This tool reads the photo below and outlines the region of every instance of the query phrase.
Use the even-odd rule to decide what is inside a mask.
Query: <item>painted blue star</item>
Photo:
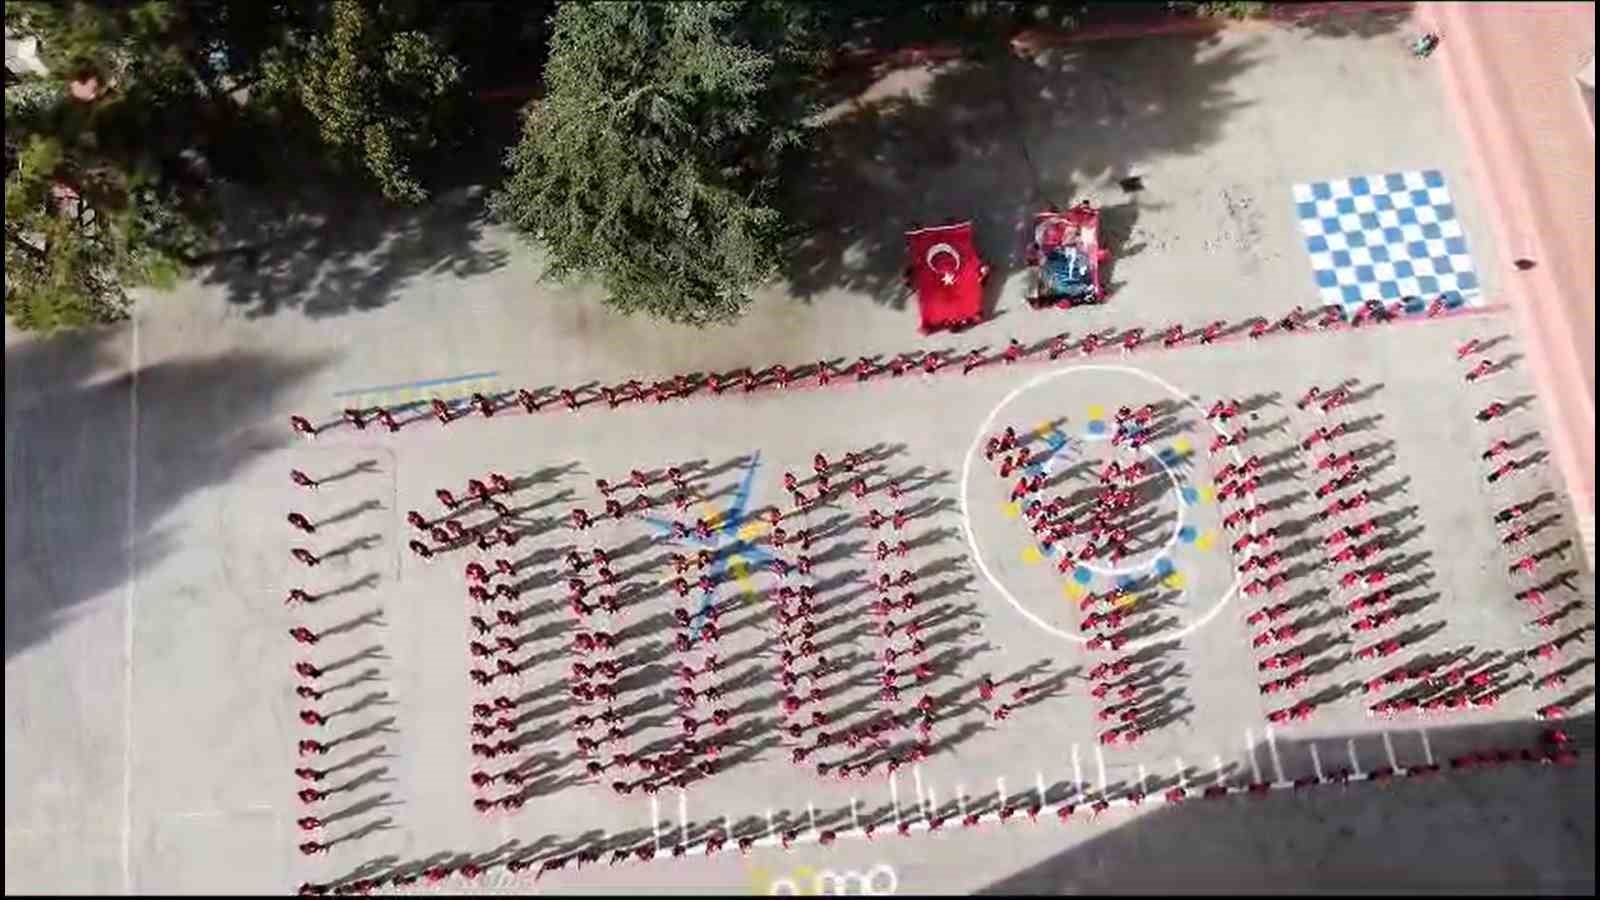
[[[707,540],[691,530],[684,540],[673,537],[672,520],[649,516],[644,517],[644,521],[657,530],[659,535],[675,545],[711,550],[713,555],[710,575],[715,583],[721,583],[728,571],[728,561],[736,556],[745,560],[747,569],[760,569],[776,557],[763,547],[751,543],[740,536],[742,527],[757,518],[749,509],[755,476],[760,464],[760,452],[756,451],[749,456],[740,485],[728,506],[721,512]],[[701,626],[709,617],[709,609],[715,602],[715,591],[702,592],[700,607],[691,619],[691,629],[697,637]]]

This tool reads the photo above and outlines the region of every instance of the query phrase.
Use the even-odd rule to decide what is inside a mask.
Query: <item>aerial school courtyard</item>
[[[1519,886],[1593,877],[1568,778],[1592,793],[1593,579],[1548,455],[1526,355],[1496,298],[1496,249],[1430,67],[1406,54],[1404,19],[1378,16],[1312,28],[1265,27],[1062,46],[995,64],[939,63],[878,71],[840,118],[816,181],[822,239],[800,251],[791,280],[734,330],[694,333],[613,318],[577,290],[527,297],[536,262],[490,228],[456,250],[416,240],[421,265],[373,253],[366,274],[393,286],[377,305],[336,315],[308,308],[352,273],[299,274],[288,257],[249,277],[217,275],[143,307],[133,328],[54,345],[8,343],[7,573],[8,889],[187,891],[427,887],[815,891],[820,872],[872,892],[974,890],[999,883],[1070,844],[1092,849],[1083,885],[1132,885],[1142,853],[1105,842],[1174,817],[1293,835],[1308,818],[1349,816],[1353,848],[1318,857],[1334,882],[1397,876],[1368,846],[1409,847],[1408,796],[1444,823],[1488,821],[1526,802],[1525,839],[1475,845],[1447,863]],[[897,283],[904,225],[970,215],[995,274],[992,319],[964,334],[920,337]],[[1113,257],[1105,306],[1037,311],[1021,302],[1020,227],[1039,205],[1085,197],[1102,204]],[[1448,308],[1350,326],[1364,300],[1444,295]],[[1218,883],[1290,866],[1264,846],[1211,873]],[[1180,834],[1148,852],[1204,855]],[[291,433],[289,415],[306,416],[316,438]]]

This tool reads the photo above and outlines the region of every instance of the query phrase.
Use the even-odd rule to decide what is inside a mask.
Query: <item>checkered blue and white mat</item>
[[[1479,279],[1447,185],[1439,170],[1420,170],[1294,185],[1293,193],[1300,230],[1305,239],[1319,294],[1324,304],[1339,304],[1350,310],[1371,298],[1387,303],[1412,297],[1411,306],[1420,306],[1443,294],[1449,307],[1477,304],[1480,297]]]

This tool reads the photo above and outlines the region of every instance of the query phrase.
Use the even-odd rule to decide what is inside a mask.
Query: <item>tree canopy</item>
[[[806,131],[798,84],[814,51],[798,8],[763,2],[659,3],[563,4],[556,14],[545,76],[547,95],[527,107],[520,141],[507,156],[508,182],[491,200],[492,211],[546,249],[550,276],[592,275],[602,283],[613,306],[696,324],[732,319],[751,301],[751,291],[774,272],[784,219],[772,200],[782,156],[801,142]]]
[[[1093,10],[1084,0],[967,0],[963,2],[856,0],[810,4],[763,0],[586,3],[398,0],[130,0],[123,2],[13,0],[4,6],[7,37],[36,37],[46,73],[6,73],[6,314],[21,327],[46,329],[113,320],[126,313],[130,288],[169,282],[204,249],[216,181],[298,186],[319,172],[351,173],[395,203],[420,203],[491,116],[466,98],[481,90],[502,96],[542,76],[542,93],[524,111],[490,210],[547,252],[550,277],[597,279],[616,308],[696,324],[729,321],[750,303],[754,289],[773,275],[789,228],[776,191],[792,153],[804,146],[821,76],[836,49],[956,39],[993,42],[1024,26],[1070,27]],[[1170,2],[1147,5],[1188,14],[1246,16],[1264,12],[1264,2]]]

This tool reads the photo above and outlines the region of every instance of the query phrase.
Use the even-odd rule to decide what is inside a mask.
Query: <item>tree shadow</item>
[[[171,528],[155,526],[192,494],[226,483],[253,460],[287,440],[279,431],[259,425],[277,396],[327,363],[325,359],[288,359],[251,351],[149,364],[137,371],[137,420],[130,400],[135,378],[128,373],[130,328],[121,326],[47,338],[8,338],[6,352],[6,489],[5,651],[7,659],[43,640],[82,613],[89,602],[118,602],[132,570],[148,568],[172,551],[178,538]],[[137,471],[134,533],[129,536],[129,483]],[[137,421],[137,470],[130,462],[131,421]]]
[[[1226,84],[1254,62],[1248,43],[1217,51],[1214,35],[1184,35],[1157,40],[1086,43],[1042,51],[1027,59],[997,54],[982,62],[959,60],[880,71],[876,83],[820,115],[817,148],[791,183],[798,234],[783,264],[790,293],[808,303],[834,289],[865,293],[877,303],[899,309],[911,302],[901,280],[905,257],[903,232],[914,225],[971,218],[980,252],[994,269],[990,284],[1000,284],[1022,265],[1030,218],[1045,204],[1068,205],[1093,188],[1113,193],[1116,181],[1149,159],[1200,152],[1219,139],[1224,121],[1244,104],[1230,96]],[[1109,204],[1113,259],[1123,248],[1142,249],[1134,200]]]
[[[249,318],[271,315],[287,307],[314,319],[387,306],[414,278],[446,275],[466,280],[504,267],[509,252],[483,244],[487,215],[480,187],[456,188],[420,207],[395,208],[355,186],[323,183],[290,196],[266,198],[235,192],[221,218],[218,244],[228,248],[199,260],[202,284],[221,285],[228,303],[245,309]]]

